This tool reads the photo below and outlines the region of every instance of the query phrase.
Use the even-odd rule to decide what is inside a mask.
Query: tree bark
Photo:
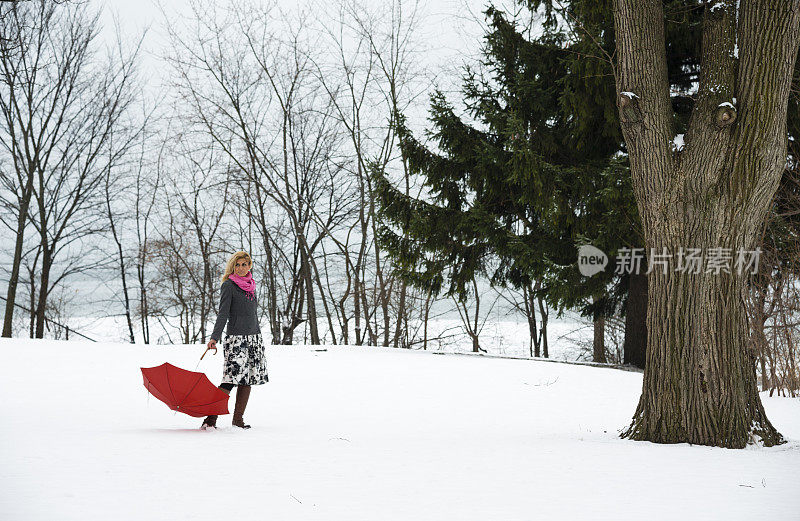
[[[786,162],[787,106],[791,76],[800,37],[800,0],[744,0],[737,17],[737,0],[724,0],[706,8],[699,87],[682,151],[671,146],[674,138],[666,65],[663,3],[659,0],[614,0],[614,14],[617,43],[618,108],[631,165],[632,181],[649,253],[671,255],[680,267],[680,248],[700,248],[703,255],[734,254],[753,250]],[[689,443],[736,448],[758,441],[771,446],[785,441],[767,418],[756,387],[755,354],[747,350],[749,330],[744,302],[748,273],[737,270],[681,270],[672,265],[648,270],[647,355],[642,394],[632,422],[622,437],[664,443]]]
[[[42,249],[43,253],[42,258],[39,294],[37,304],[35,309],[36,323],[35,338],[39,339],[43,338],[45,326],[45,319],[46,305],[49,293],[49,281],[52,265],[52,256],[49,247],[44,243]]]
[[[32,195],[33,175],[29,175],[20,203],[18,222],[12,268],[7,289],[6,302],[4,317],[4,321],[2,337],[11,338],[13,330],[12,326],[14,310],[16,299],[16,294],[19,278],[20,266],[22,259],[22,253],[24,241],[24,234],[28,213],[29,206]]]
[[[545,358],[549,358],[548,338],[547,328],[549,311],[547,309],[547,305],[543,297],[537,295],[537,299],[539,307],[541,320],[540,337],[539,342],[542,348],[542,356]]]
[[[647,315],[647,275],[640,273],[631,273],[629,279],[628,296],[626,305],[625,328],[625,333],[623,345],[623,363],[644,369],[646,361],[647,329],[646,319]]]
[[[593,318],[593,362],[598,363],[606,363],[604,335],[605,335],[605,317],[602,312],[596,311]],[[595,302],[599,299],[595,296],[594,300]]]
[[[593,328],[593,362],[598,363],[606,363],[604,336],[605,330],[605,318],[602,314],[598,314],[594,319]]]
[[[317,317],[314,292],[310,263],[308,257],[309,254],[305,251],[305,245],[301,243],[301,263],[306,293],[308,320],[312,345],[320,345],[320,340],[318,330]]]
[[[149,301],[147,293],[147,286],[145,276],[147,251],[150,245],[145,241],[140,241],[140,249],[137,253],[137,278],[139,285],[139,310],[143,341],[144,344],[150,344],[149,316],[150,317]]]
[[[530,340],[530,357],[540,357],[541,353],[541,346],[539,336],[536,316],[534,294],[530,284],[523,285],[523,300],[524,308],[528,324]]]

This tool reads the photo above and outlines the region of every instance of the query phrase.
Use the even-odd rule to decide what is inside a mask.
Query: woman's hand
[[[217,349],[216,345],[217,341],[215,339],[211,339],[208,343],[207,345],[207,349],[206,350],[201,357],[201,361],[205,355],[209,350],[213,349],[214,351],[214,355],[218,354],[217,353]]]

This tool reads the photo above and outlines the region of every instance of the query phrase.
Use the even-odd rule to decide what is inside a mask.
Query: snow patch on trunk
[[[672,142],[671,145],[673,150],[676,151],[681,151],[684,147],[685,143],[684,142],[684,134],[679,134],[674,137]]]

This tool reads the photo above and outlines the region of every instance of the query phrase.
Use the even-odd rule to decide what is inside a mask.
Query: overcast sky
[[[475,56],[479,48],[482,31],[475,18],[483,19],[482,12],[490,0],[422,0],[420,4],[422,13],[418,34],[420,38],[419,45],[429,50],[426,54],[427,66],[457,70],[459,64],[470,55]],[[120,0],[96,0],[97,4],[103,6],[103,25],[104,35],[111,43],[114,39],[114,20],[118,19],[124,36],[133,40],[147,29],[144,45],[143,67],[148,71],[159,66],[159,56],[163,53],[166,42],[163,25],[164,19],[159,4],[172,18],[190,14],[190,0],[144,0],[140,1]],[[280,8],[288,10],[297,9],[298,0],[274,0]],[[392,4],[381,0],[372,0],[371,4],[377,7]],[[230,0],[204,0],[217,3],[221,6],[228,4]],[[509,3],[508,0],[497,0],[495,4]],[[264,1],[251,0],[255,3],[273,3]]]
[[[422,84],[411,89],[417,94],[414,103],[404,109],[407,125],[419,138],[430,125],[428,118],[429,96],[434,86],[443,90],[458,111],[460,96],[456,91],[460,88],[464,64],[475,64],[480,58],[480,48],[485,28],[484,11],[489,4],[508,11],[520,8],[514,0],[420,0],[415,50],[421,51],[417,71],[425,70]],[[172,70],[162,58],[168,49],[168,39],[165,28],[165,14],[174,23],[192,16],[192,0],[89,0],[102,9],[103,37],[112,45],[116,40],[116,21],[126,42],[133,42],[145,34],[140,63],[141,77],[146,80],[145,90],[151,93],[150,100],[164,94],[168,79],[166,75]],[[336,7],[340,0],[193,0],[206,7],[210,1],[223,9],[233,1],[241,1],[257,5],[272,5],[282,10],[291,12],[310,4]],[[369,8],[391,8],[392,0],[363,0]],[[415,0],[403,0],[404,10],[409,11]]]

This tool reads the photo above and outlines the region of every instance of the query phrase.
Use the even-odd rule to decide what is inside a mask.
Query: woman
[[[247,429],[251,426],[244,423],[243,414],[246,407],[252,386],[266,383],[268,379],[264,345],[262,339],[257,312],[257,300],[255,294],[255,282],[251,274],[252,260],[249,254],[243,251],[238,251],[231,256],[226,265],[222,278],[219,312],[206,351],[213,349],[215,355],[217,350],[216,345],[227,321],[226,335],[223,345],[225,361],[222,382],[219,387],[229,394],[233,387],[237,386],[236,399],[232,421],[233,426]],[[205,417],[200,429],[216,427],[217,415]]]

